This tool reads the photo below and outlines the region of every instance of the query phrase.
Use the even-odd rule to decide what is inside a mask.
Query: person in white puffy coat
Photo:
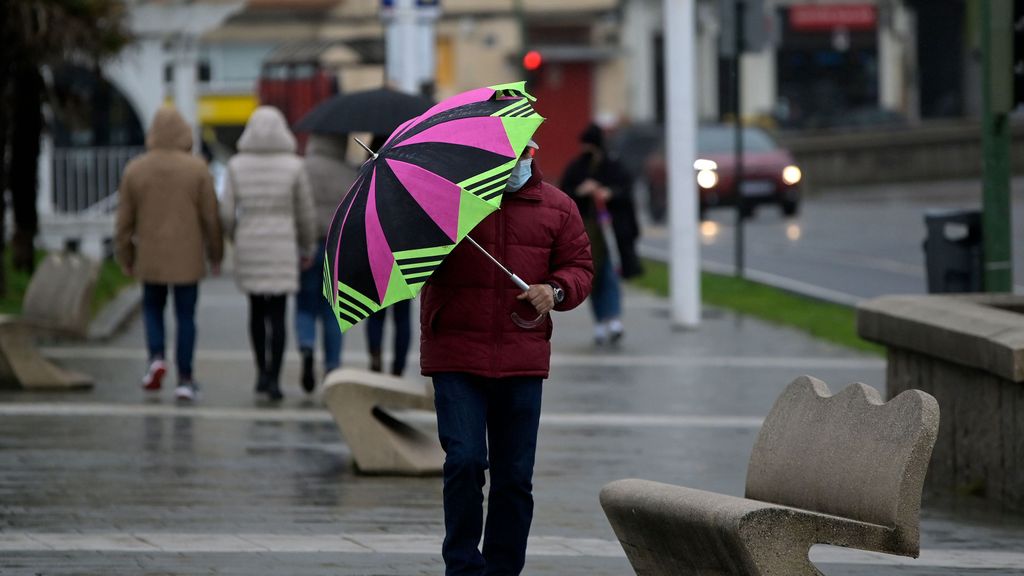
[[[296,140],[288,128],[285,118],[276,108],[262,106],[253,112],[238,143],[239,152],[228,163],[221,209],[221,217],[225,234],[234,244],[234,268],[237,285],[249,297],[250,307],[249,327],[257,374],[256,392],[268,394],[273,401],[283,398],[279,383],[286,339],[285,316],[288,295],[298,291],[300,266],[307,269],[311,264],[317,241],[316,216],[308,178],[301,159],[296,153]]]

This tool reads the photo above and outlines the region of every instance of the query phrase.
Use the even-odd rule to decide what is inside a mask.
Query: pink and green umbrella
[[[323,289],[343,332],[370,315],[398,301],[414,298],[432,273],[477,224],[500,207],[505,184],[528,142],[544,119],[533,108],[524,81],[473,90],[446,99],[419,116],[402,123],[382,147],[361,167],[358,177],[337,210],[327,238]]]

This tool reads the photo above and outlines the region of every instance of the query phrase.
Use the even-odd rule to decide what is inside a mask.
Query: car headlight
[[[785,183],[789,185],[794,185],[801,181],[802,177],[802,172],[796,165],[787,165],[782,172],[782,178]]]
[[[693,165],[694,170],[698,171],[709,170],[717,170],[718,167],[716,162],[712,160],[708,159],[698,158]]]
[[[718,182],[719,178],[716,172],[712,170],[704,169],[706,170],[700,170],[697,174],[697,182],[700,187],[704,189],[712,189]]]

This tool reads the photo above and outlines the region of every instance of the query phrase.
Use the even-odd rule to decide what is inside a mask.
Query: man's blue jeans
[[[150,360],[165,358],[166,347],[164,315],[169,289],[173,291],[176,326],[176,362],[180,381],[191,381],[193,374],[193,360],[196,336],[195,314],[198,296],[198,284],[167,285],[143,283],[143,315]]]
[[[462,373],[440,373],[433,376],[439,436],[445,453],[443,498],[446,533],[442,550],[447,576],[516,576],[522,572],[533,511],[532,481],[542,397],[542,381],[541,377],[485,378]],[[483,488],[488,467],[490,476],[486,530],[483,523]],[[478,547],[483,532],[483,554]]]
[[[324,368],[328,372],[340,366],[343,337],[337,319],[323,294],[323,285],[324,250],[318,249],[312,267],[300,272],[300,289],[296,295],[295,328],[299,348],[315,349],[316,340],[316,326],[319,319],[321,324],[323,336]]]

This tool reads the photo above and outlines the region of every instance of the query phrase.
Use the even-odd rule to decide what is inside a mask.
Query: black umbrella
[[[296,132],[305,132],[333,134],[346,134],[352,132],[367,132],[384,135],[390,134],[402,123],[428,110],[435,103],[430,99],[385,88],[336,95],[321,103],[299,120],[295,127]]]

